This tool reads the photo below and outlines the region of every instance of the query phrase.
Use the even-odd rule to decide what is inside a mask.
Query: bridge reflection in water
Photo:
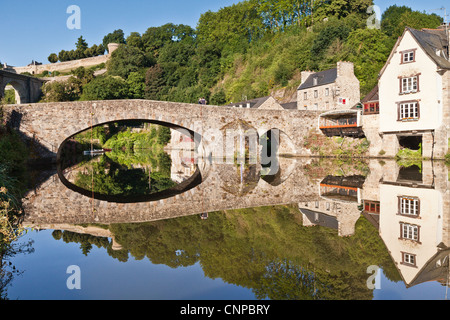
[[[172,149],[172,157],[191,159],[191,170],[178,179],[175,187],[157,193],[122,198],[94,193],[76,186],[71,180],[68,168],[58,170],[24,199],[25,216],[24,226],[45,229],[56,229],[95,233],[95,227],[79,227],[80,224],[99,224],[136,223],[163,220],[194,215],[206,218],[208,213],[236,209],[295,204],[304,227],[320,226],[333,229],[342,237],[352,237],[355,233],[355,223],[363,216],[376,227],[406,285],[411,286],[430,280],[446,283],[449,275],[450,213],[450,192],[449,169],[444,163],[427,161],[405,168],[390,160],[375,160],[338,164],[330,160],[306,158],[278,158],[279,170],[268,176],[263,176],[267,171],[258,164],[234,163],[215,163],[212,158],[204,162],[193,161],[195,156]],[[102,235],[114,238],[114,235],[102,229]],[[176,168],[172,172],[174,177],[182,172]]]

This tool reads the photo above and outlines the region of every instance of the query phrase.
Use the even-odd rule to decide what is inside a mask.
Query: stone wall
[[[110,53],[105,55],[70,61],[60,62],[51,64],[33,65],[21,67],[12,67],[10,68],[19,74],[27,72],[31,74],[42,74],[44,71],[53,72],[57,71],[61,72],[68,71],[75,69],[79,67],[90,67],[105,63],[110,59]]]
[[[51,72],[60,71],[58,72],[69,71],[75,69],[79,67],[90,67],[105,63],[110,59],[112,52],[116,50],[119,45],[111,42],[108,46],[108,54],[103,55],[94,57],[62,62],[59,62],[50,64],[32,65],[20,67],[10,67],[8,68],[19,74],[26,72],[33,74],[41,74],[45,71]]]
[[[366,137],[370,143],[369,156],[372,157],[379,157],[383,156],[382,148],[383,146],[383,141],[379,133],[379,114],[374,114],[372,115],[365,115],[361,116],[361,121],[362,127]]]
[[[271,110],[208,106],[201,106],[197,104],[190,104],[142,100],[118,100],[116,101],[101,101],[49,103],[5,106],[5,113],[7,117],[15,127],[27,136],[47,146],[53,156],[55,152],[67,138],[96,125],[130,119],[146,120],[196,132],[202,137],[200,148],[210,155],[217,158],[224,157],[224,146],[227,145],[227,154],[235,154],[234,145],[228,146],[225,139],[227,126],[238,122],[243,123],[249,128],[253,128],[260,137],[272,129],[280,129],[289,139],[283,139],[287,142],[292,141],[293,145],[288,146],[292,155],[310,155],[309,151],[304,146],[304,140],[310,130],[317,126],[318,112],[291,110]]]

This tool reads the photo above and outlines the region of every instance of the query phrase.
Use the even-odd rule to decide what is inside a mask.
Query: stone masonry
[[[316,128],[318,113],[295,110],[270,110],[207,106],[202,105],[144,100],[118,100],[116,101],[98,101],[32,104],[22,105],[8,105],[4,107],[4,112],[11,126],[30,138],[44,146],[48,151],[46,156],[56,160],[58,150],[65,140],[93,126],[124,120],[144,120],[160,124],[164,124],[179,130],[183,130],[188,134],[193,132],[198,134],[201,139],[200,149],[206,157],[222,158],[232,156],[239,150],[234,143],[228,143],[236,136],[249,134],[251,130],[260,137],[272,129],[279,129],[283,134],[283,141],[290,142],[285,146],[279,146],[285,154],[309,156],[311,152],[303,147],[304,139],[312,128]],[[239,123],[243,132],[227,132],[228,126]]]

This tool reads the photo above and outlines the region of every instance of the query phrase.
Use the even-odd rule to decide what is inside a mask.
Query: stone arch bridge
[[[316,127],[318,113],[298,110],[272,110],[239,108],[145,100],[116,100],[114,101],[97,101],[8,105],[3,107],[6,121],[14,128],[26,137],[38,143],[46,151],[41,153],[41,157],[57,161],[64,142],[76,134],[95,126],[123,120],[142,120],[165,125],[196,137],[201,156],[206,157],[220,158],[233,157],[241,150],[244,142],[244,146],[248,151],[252,146],[251,139],[237,139],[243,136],[250,138],[254,136],[261,137],[271,130],[277,129],[279,140],[277,154],[302,155],[306,156],[310,155],[310,151],[304,148],[304,139],[310,130]],[[253,152],[260,153],[256,147]]]
[[[45,81],[34,77],[18,74],[11,72],[0,70],[0,99],[4,96],[4,92],[7,85],[11,85],[14,89],[16,93],[16,104],[34,103],[38,101],[40,97],[42,92],[41,88]]]

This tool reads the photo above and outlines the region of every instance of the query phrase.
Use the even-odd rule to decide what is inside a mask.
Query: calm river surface
[[[10,255],[3,258],[10,263],[6,271],[12,273],[12,279],[4,294],[9,299],[68,299],[235,300],[370,300],[415,299],[445,300],[447,296],[450,248],[449,168],[440,162],[424,162],[402,166],[390,160],[345,161],[281,158],[277,159],[275,169],[245,162],[218,163],[210,159],[200,161],[186,150],[170,150],[165,155],[146,161],[139,160],[139,155],[106,154],[66,164],[62,167],[40,172],[39,182],[24,200],[25,212],[24,224],[28,232],[13,244]]]

